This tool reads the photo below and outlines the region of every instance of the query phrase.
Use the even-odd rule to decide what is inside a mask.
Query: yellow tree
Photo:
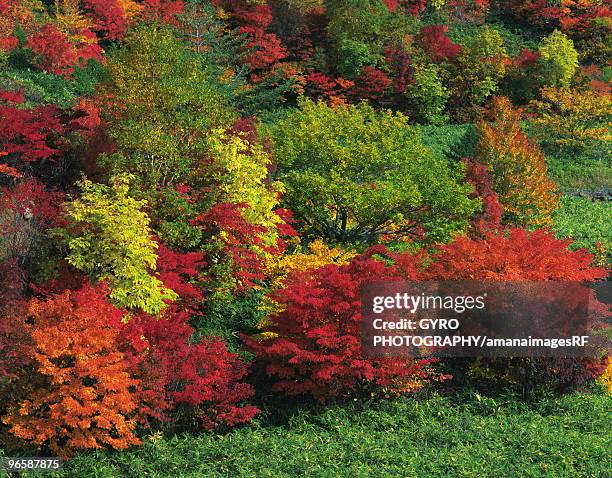
[[[544,156],[537,145],[531,142],[520,127],[521,110],[514,108],[507,97],[495,97],[492,104],[492,122],[482,120],[478,125],[477,158],[488,167],[494,178],[494,187],[504,208],[506,221],[515,225],[540,227],[551,224],[551,214],[557,208],[558,202],[555,183],[547,177],[547,168]]]

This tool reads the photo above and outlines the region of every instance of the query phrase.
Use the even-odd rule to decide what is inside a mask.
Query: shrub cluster
[[[606,205],[583,206],[560,196],[547,165],[567,171],[586,164],[608,173],[610,93],[608,60],[609,10],[596,1],[565,2],[562,8],[543,1],[425,0],[57,0],[0,0],[0,439],[7,450],[34,450],[69,457],[83,449],[124,448],[142,443],[144,435],[203,429],[221,432],[249,422],[268,407],[271,394],[287,402],[311,399],[320,402],[405,395],[451,377],[435,360],[368,359],[363,352],[359,334],[361,285],[370,280],[602,280],[606,273],[581,246],[587,246],[602,266],[609,256],[609,230],[603,223]],[[468,373],[501,389],[540,383],[559,393],[579,386],[602,371],[604,363],[591,360],[517,360],[471,362]],[[581,215],[593,218],[587,226],[575,224]]]

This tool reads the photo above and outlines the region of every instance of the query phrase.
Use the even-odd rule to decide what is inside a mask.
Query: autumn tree
[[[569,250],[572,241],[558,239],[550,232],[543,230],[530,231],[519,228],[511,228],[505,231],[489,232],[476,238],[461,237],[449,244],[440,246],[437,251],[428,257],[418,259],[419,263],[427,265],[419,270],[420,281],[455,281],[459,280],[480,281],[596,281],[606,278],[607,270],[593,265],[593,256],[583,249],[575,251]],[[492,381],[494,386],[499,387],[502,383],[526,397],[542,388],[546,388],[547,394],[551,391],[562,392],[583,386],[586,381],[602,373],[605,368],[605,361],[591,358],[515,358],[477,359],[470,364],[470,375],[484,381]],[[400,254],[394,257],[396,264],[409,275],[414,271],[414,257]],[[589,308],[593,307],[597,302],[593,297],[589,302]]]
[[[31,164],[47,160],[57,160],[62,150],[63,140],[61,136],[66,132],[66,127],[61,118],[61,111],[53,105],[42,105],[31,109],[24,107],[25,100],[23,92],[0,91],[0,148],[4,154],[0,155],[0,164],[5,164],[24,172],[31,168]]]
[[[154,274],[156,267],[157,256],[155,252],[157,245],[151,238],[150,220],[142,209],[147,201],[134,199],[128,195],[130,176],[123,175],[112,178],[110,186],[93,183],[87,179],[80,181],[81,195],[67,204],[67,214],[69,221],[67,240],[69,251],[67,259],[72,266],[86,273],[96,282],[107,282],[111,290],[110,297],[118,307],[137,308],[152,314],[158,314],[165,306],[165,301],[175,299],[177,294],[164,286]]]
[[[433,155],[423,146],[416,130],[408,126],[406,116],[386,112],[378,113],[366,105],[331,108],[325,104],[302,100],[298,108],[271,127],[275,158],[279,166],[276,176],[285,183],[287,190],[283,198],[285,203],[305,225],[305,232],[335,242],[372,242],[384,233],[397,237],[408,236],[421,226],[430,240],[445,239],[467,227],[467,218],[477,207],[477,201],[469,200],[470,186],[461,183],[462,173]]]
[[[108,133],[116,145],[117,152],[101,158],[101,163],[113,172],[130,172],[137,176],[137,186],[149,191],[186,180],[190,175],[194,164],[203,157],[207,144],[207,136],[211,129],[230,126],[233,117],[217,81],[204,66],[196,54],[180,41],[176,34],[169,28],[160,26],[147,26],[134,29],[126,38],[124,46],[112,55],[108,63],[108,80],[104,88],[110,99],[104,117],[109,126]]]
[[[555,30],[552,34],[543,40],[538,49],[539,55],[538,62],[544,86],[561,87],[568,87],[578,67],[578,53],[575,49],[572,40],[567,38],[562,32]]]
[[[67,291],[44,300],[34,299],[29,303],[27,331],[33,342],[32,370],[21,375],[22,386],[29,390],[27,395],[11,406],[3,421],[14,435],[37,445],[48,445],[53,452],[65,457],[79,449],[107,447],[121,449],[140,442],[134,433],[136,424],[134,417],[139,405],[130,390],[139,382],[127,372],[127,360],[118,349],[118,326],[123,314],[107,302],[100,291],[86,284],[81,290],[74,292]]]
[[[552,151],[557,151],[573,153],[580,152],[602,151],[602,156],[606,156],[607,145],[611,138],[609,124],[612,108],[612,94],[580,88],[556,88],[546,87],[541,90],[540,98],[531,102],[537,117],[533,121],[535,129],[544,147]]]
[[[453,100],[459,108],[469,107],[474,111],[464,110],[468,116],[478,112],[478,106],[483,104],[490,96],[498,90],[500,82],[506,74],[508,57],[504,39],[498,31],[489,26],[480,27],[475,35],[467,40],[456,57],[457,67],[452,74]]]
[[[366,254],[356,257],[347,265],[328,264],[316,270],[296,271],[287,278],[286,287],[271,296],[278,305],[277,311],[269,317],[270,322],[265,328],[265,333],[255,338],[245,337],[246,344],[256,356],[256,361],[273,381],[272,390],[290,395],[309,395],[322,402],[339,397],[345,397],[366,392],[398,394],[418,389],[432,377],[427,367],[429,361],[391,358],[371,359],[366,357],[362,348],[360,327],[361,315],[360,285],[372,280],[398,280],[401,276],[383,263]]]
[[[488,167],[494,178],[495,190],[504,209],[506,221],[512,224],[527,226],[544,226],[551,224],[551,215],[557,206],[556,186],[547,176],[547,168],[544,156],[536,144],[532,143],[522,130],[520,125],[521,111],[512,107],[510,101],[504,97],[498,97],[493,100],[491,123],[483,120],[477,126],[478,134],[476,158]]]
[[[383,51],[385,46],[392,44],[397,38],[401,38],[411,32],[412,26],[410,19],[397,11],[390,11],[382,0],[358,0],[354,1],[338,0],[326,1],[326,15],[328,22],[326,29],[327,36],[331,44],[330,59],[331,66],[337,70],[341,77],[354,81],[361,75],[365,67],[378,68],[382,65],[384,58]]]
[[[170,426],[192,426],[193,420],[206,430],[225,429],[250,421],[260,411],[246,401],[254,395],[254,389],[244,381],[248,368],[235,353],[231,353],[223,341],[213,337],[194,339],[194,329],[189,325],[190,313],[171,308],[161,317],[155,317],[145,314],[137,314],[122,328],[121,337],[126,356],[143,383],[137,390],[144,415],[166,422],[174,419]]]
[[[446,34],[448,31],[448,26],[444,25],[428,25],[422,27],[415,39],[418,44],[427,54],[430,59],[436,63],[455,59],[461,50],[461,46],[451,41]]]

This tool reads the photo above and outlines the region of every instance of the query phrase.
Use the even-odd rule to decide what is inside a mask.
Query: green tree
[[[552,34],[545,38],[538,49],[540,56],[538,63],[541,70],[542,80],[545,86],[562,87],[569,86],[570,82],[579,66],[578,61],[578,53],[574,47],[573,41],[560,31],[555,30]]]
[[[327,34],[331,43],[332,63],[341,75],[349,79],[356,79],[364,66],[377,66],[381,67],[384,62],[384,47],[391,44],[395,44],[401,39],[410,34],[414,34],[418,30],[417,21],[414,17],[397,12],[391,13],[383,0],[329,0],[325,2],[326,15],[329,20],[327,27]]]
[[[107,281],[111,290],[110,297],[115,305],[132,309],[138,308],[148,313],[157,314],[165,307],[165,300],[173,300],[178,297],[172,290],[165,288],[160,280],[152,274],[156,267],[157,256],[155,252],[157,245],[151,238],[152,232],[149,225],[149,218],[142,210],[147,202],[143,200],[136,200],[128,195],[131,176],[122,175],[111,178],[110,186],[94,183],[86,179],[78,183],[81,190],[80,196],[67,204],[67,213],[70,223],[68,230],[67,242],[69,250],[68,262],[78,269],[88,274],[93,281]]]
[[[483,104],[487,98],[497,91],[500,82],[506,74],[508,56],[505,45],[505,41],[500,32],[489,26],[484,26],[462,46],[462,49],[457,58],[457,64],[453,77],[453,92],[457,102],[462,106],[470,108]]]
[[[298,108],[272,126],[270,132],[278,165],[277,177],[283,181],[286,187],[285,202],[307,226],[307,232],[327,239],[332,242],[372,242],[385,233],[397,237],[410,235],[422,227],[429,240],[443,240],[464,229],[468,223],[468,217],[478,206],[478,202],[468,199],[472,187],[461,183],[462,174],[443,159],[433,156],[423,145],[416,129],[408,125],[406,116],[389,112],[378,113],[368,105],[330,107],[321,102],[315,103],[309,100],[300,100]]]
[[[129,172],[137,176],[137,186],[146,191],[187,180],[191,174],[194,164],[202,159],[208,147],[208,133],[214,128],[230,126],[235,114],[228,106],[217,78],[196,53],[185,45],[170,28],[146,25],[136,29],[127,37],[124,45],[110,56],[108,64],[108,79],[104,89],[111,99],[106,117],[109,127],[109,134],[116,144],[118,152],[102,158],[102,164],[110,168],[112,173]]]
[[[207,0],[192,0],[186,4],[184,13],[180,15],[182,32],[188,45],[193,49],[203,63],[206,70],[219,80],[219,87],[227,101],[244,116],[253,116],[265,110],[277,108],[283,100],[283,95],[292,89],[293,80],[286,78],[282,69],[260,78],[255,82],[249,82],[250,70],[244,59],[257,50],[255,46],[248,47],[252,40],[248,35],[230,27],[218,16],[216,8]]]
[[[436,124],[444,123],[447,118],[444,116],[444,109],[450,96],[450,91],[443,85],[442,76],[443,70],[435,64],[427,64],[425,65],[416,65],[414,72],[414,83],[408,86],[408,93],[410,100],[415,103],[420,117],[429,123]]]

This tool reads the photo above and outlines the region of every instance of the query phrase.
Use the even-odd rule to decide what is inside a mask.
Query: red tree
[[[66,129],[62,123],[59,109],[52,105],[40,106],[33,109],[22,109],[17,106],[25,102],[22,92],[0,92],[0,147],[6,154],[0,160],[15,162],[31,162],[54,158],[61,150],[61,135],[65,133]]]
[[[472,220],[474,231],[478,234],[500,230],[503,213],[503,207],[500,202],[497,194],[494,189],[494,181],[486,165],[478,162],[472,158],[465,158],[464,161],[467,169],[466,174],[466,179],[474,186],[474,193],[471,197],[477,197],[481,199],[482,203],[482,211],[476,215]]]
[[[265,367],[265,372],[275,380],[272,389],[289,395],[308,394],[321,401],[369,388],[378,389],[382,388],[391,393],[398,393],[416,388],[429,377],[426,367],[428,360],[368,359],[364,357],[360,337],[361,306],[360,301],[360,285],[371,280],[398,280],[401,276],[381,262],[371,258],[369,254],[355,258],[350,264],[344,266],[328,265],[315,271],[297,272],[288,277],[286,287],[272,297],[281,310],[270,318],[272,325],[266,329],[275,336],[261,341],[246,337],[244,339],[250,350],[256,354],[256,360]]]
[[[118,330],[123,314],[107,302],[103,294],[87,284],[79,291],[67,291],[44,300],[32,299],[28,308],[29,323],[26,328],[33,343],[32,367],[23,371],[17,385],[25,388],[27,394],[16,392],[22,398],[10,406],[8,414],[2,418],[15,436],[40,445],[46,444],[56,453],[64,457],[78,449],[109,447],[122,449],[139,442],[134,433],[135,424],[134,417],[139,405],[131,389],[140,383],[128,374],[125,355],[118,351]]]
[[[241,380],[247,375],[247,366],[239,360],[238,356],[229,352],[224,342],[216,338],[206,338],[198,342],[192,342],[193,329],[189,324],[189,313],[171,307],[161,319],[141,313],[132,318],[122,331],[128,356],[142,381],[143,385],[137,392],[143,407],[140,414],[168,421],[170,417],[168,411],[180,404],[188,406],[206,429],[234,426],[251,420],[260,411],[255,407],[243,403],[254,394],[252,387]]]
[[[553,234],[543,230],[529,231],[516,227],[502,233],[486,233],[483,238],[460,237],[450,244],[440,247],[439,251],[431,256],[432,263],[422,274],[423,280],[492,280],[521,281],[562,280],[571,281],[594,280],[603,278],[607,275],[604,269],[592,266],[593,256],[585,251],[571,251],[567,248],[572,241],[556,239]]]
[[[432,61],[436,62],[449,61],[454,59],[460,53],[461,46],[452,42],[446,35],[449,26],[443,25],[428,25],[422,27],[416,38],[417,44],[425,51]]]
[[[378,101],[382,99],[388,91],[393,82],[386,73],[380,70],[370,66],[363,67],[363,69],[354,86],[351,91],[351,95],[357,99],[364,99]]]
[[[91,41],[81,41],[75,44],[71,43],[67,37],[52,24],[46,24],[37,32],[28,38],[26,46],[34,52],[36,65],[46,72],[69,77],[74,71],[75,64],[83,64],[90,59],[94,59],[101,60],[102,49],[98,46],[93,33],[88,30],[84,30],[80,32],[81,36]]]

